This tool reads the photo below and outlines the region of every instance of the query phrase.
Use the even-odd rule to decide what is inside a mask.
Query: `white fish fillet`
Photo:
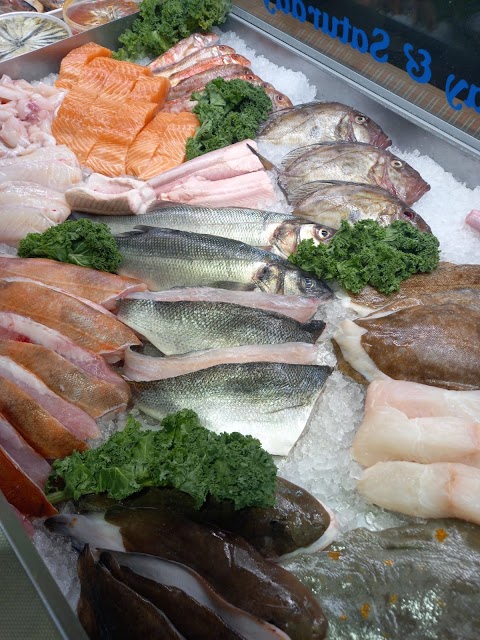
[[[100,437],[100,432],[95,421],[87,413],[56,395],[35,375],[6,356],[0,356],[0,375],[17,385],[54,417],[68,430],[79,439],[96,438]]]
[[[150,185],[156,190],[169,191],[176,186],[181,184],[190,177],[203,177],[212,181],[219,180],[262,170],[263,166],[260,160],[248,147],[249,146],[256,150],[258,146],[253,140],[247,140],[204,154],[177,167],[162,173],[149,180]]]
[[[50,348],[86,372],[98,378],[128,389],[128,386],[123,379],[110,368],[102,357],[81,347],[59,332],[19,314],[4,312],[0,312],[0,333],[2,338],[14,339],[25,338],[29,341]]]
[[[13,246],[18,246],[19,242],[30,232],[42,232],[54,225],[63,222],[70,214],[70,209],[64,195],[58,191],[32,182],[18,181],[7,181],[0,184],[0,241]]]
[[[160,301],[198,301],[223,302],[275,312],[292,318],[302,323],[309,321],[315,315],[321,303],[318,298],[289,295],[281,295],[266,293],[259,291],[249,292],[233,291],[224,289],[208,287],[184,287],[155,292],[140,292],[128,293],[122,297],[137,299],[148,299]]]
[[[184,182],[169,190],[167,185],[157,188],[156,193],[158,202],[174,202],[215,207],[224,206],[226,202],[231,207],[263,208],[272,204],[275,200],[275,193],[270,179],[265,171],[261,170],[224,179],[208,180],[203,177],[190,177]]]
[[[352,456],[359,463],[368,467],[380,461],[409,461],[421,463],[450,462],[459,462],[480,468],[480,423],[468,418],[449,416],[410,418],[398,409],[383,406],[368,409],[352,443]]]
[[[0,445],[10,456],[27,476],[43,490],[46,481],[51,471],[51,467],[46,460],[35,451],[23,438],[10,423],[9,423],[0,415]]]
[[[296,342],[282,344],[270,345],[245,345],[236,347],[212,349],[193,352],[176,356],[154,357],[140,354],[129,348],[125,352],[125,358],[123,374],[129,381],[147,381],[158,380],[182,375],[221,364],[252,362],[274,362],[292,364],[303,364],[312,365],[317,364],[318,352],[318,345]]]
[[[449,390],[413,382],[387,379],[383,380],[376,380],[369,385],[366,398],[366,411],[383,406],[395,408],[403,412],[408,418],[436,416],[456,416],[480,422],[480,391],[463,391]]]
[[[361,344],[361,336],[368,330],[357,325],[352,320],[345,320],[339,324],[336,332],[333,337],[338,344],[342,352],[344,359],[369,382],[380,379],[385,380],[391,379],[382,372],[366,352]]]
[[[104,215],[138,215],[146,213],[151,206],[156,202],[156,195],[154,189],[146,182],[123,176],[110,178],[100,174],[92,173],[85,182],[67,190],[65,196],[68,203],[73,210]]]
[[[359,492],[367,500],[381,507],[416,517],[433,518],[457,517],[480,525],[480,503],[478,499],[480,491],[480,469],[458,463],[437,463],[424,465],[412,462],[379,462],[365,471],[357,486]]]

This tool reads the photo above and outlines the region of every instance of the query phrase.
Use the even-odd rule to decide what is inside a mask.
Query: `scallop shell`
[[[70,36],[71,32],[68,26],[57,19],[27,12],[19,12],[14,14],[5,14],[0,19],[0,61],[32,51],[51,44]]]

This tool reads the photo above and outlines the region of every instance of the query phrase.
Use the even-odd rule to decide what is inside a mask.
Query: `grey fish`
[[[215,286],[229,289],[252,290],[258,289],[273,293],[304,295],[328,300],[333,296],[332,292],[326,284],[290,264],[287,260],[268,252],[234,240],[203,234],[198,234],[160,228],[148,228],[135,230],[115,236],[119,249],[123,256],[123,261],[118,274],[136,276],[152,290],[162,290],[182,286]]]
[[[384,227],[397,220],[402,220],[424,232],[431,232],[429,225],[412,209],[385,189],[370,185],[333,181],[317,181],[304,184],[290,195],[290,200],[295,207],[293,213],[300,216],[304,216],[321,224],[328,225],[334,229],[340,228],[342,220],[347,220],[353,224],[360,220],[373,219]]]
[[[385,148],[391,145],[391,141],[377,124],[365,115],[349,106],[335,102],[310,102],[272,113],[260,129],[258,137],[259,141],[277,144],[287,144],[306,145],[322,142],[361,142],[368,143],[381,148]]]
[[[314,321],[304,325],[290,318],[271,312],[224,303],[182,301],[174,302],[165,302],[143,299],[120,299],[118,303],[118,319],[145,337],[166,355],[186,353],[199,350],[253,344],[281,344],[287,342],[304,342],[313,344],[325,327],[325,323],[321,321]]]
[[[258,247],[275,247],[276,251],[288,257],[294,251],[302,240],[312,238],[316,243],[329,241],[333,237],[335,230],[323,225],[288,214],[244,208],[213,208],[183,204],[163,206],[140,216],[131,215],[121,216],[95,216],[79,213],[73,213],[72,218],[86,217],[95,222],[101,222],[108,225],[113,234],[129,231],[140,225],[144,225],[219,236],[236,240]]]
[[[296,189],[307,183],[318,180],[323,181],[339,181],[375,185],[383,188],[410,206],[426,193],[431,188],[422,178],[419,173],[404,161],[385,150],[368,144],[343,142],[330,144],[316,144],[296,149],[287,155],[283,160],[278,182],[289,198]]]
[[[369,531],[363,528],[349,531],[326,551],[282,562],[282,566],[292,572],[311,589],[321,604],[329,621],[329,637],[336,640],[399,638],[403,640],[478,640],[480,625],[480,611],[478,607],[478,594],[480,590],[480,527],[453,519],[431,520],[425,524],[410,524],[381,531]]]
[[[153,417],[159,419],[186,406],[195,411],[206,426],[216,432],[235,431],[258,438],[265,449],[274,455],[287,455],[290,450],[305,428],[312,409],[332,369],[324,366],[258,363],[220,365],[189,374],[157,381],[131,384],[133,401],[140,410]]]

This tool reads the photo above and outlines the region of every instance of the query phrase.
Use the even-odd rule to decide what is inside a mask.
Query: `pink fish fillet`
[[[270,206],[275,200],[275,194],[272,182],[265,171],[258,171],[225,179],[211,181],[204,178],[191,177],[182,184],[168,191],[164,191],[163,187],[156,190],[158,202],[172,202],[215,207],[228,206],[233,207],[262,208]]]
[[[471,227],[477,230],[478,231],[480,231],[480,210],[471,210],[469,214],[467,215],[466,219],[466,223]]]
[[[233,291],[225,289],[206,287],[185,287],[156,292],[137,292],[126,295],[127,298],[140,299],[149,299],[161,301],[199,301],[222,302],[271,311],[285,315],[303,323],[308,321],[315,315],[321,302],[318,298],[289,295],[280,295],[257,291],[251,292]]]
[[[0,416],[0,445],[10,456],[30,479],[43,489],[51,470],[49,463],[32,448],[16,430],[10,423]]]
[[[318,346],[312,344],[291,342],[277,345],[247,345],[235,347],[213,349],[198,351],[176,356],[154,357],[137,353],[131,349],[126,349],[123,373],[128,380],[135,381],[150,381],[179,376],[222,364],[254,362],[271,362],[293,364],[313,365],[317,363]]]
[[[374,381],[369,385],[366,398],[366,411],[386,406],[401,410],[408,418],[429,417],[455,416],[480,422],[480,391],[464,391],[448,390],[413,382],[386,379]]]
[[[51,349],[71,362],[86,372],[98,378],[122,387],[128,392],[128,386],[123,379],[110,368],[101,356],[81,347],[66,336],[57,331],[19,314],[4,312],[0,312],[0,337],[4,338],[27,341],[44,346]]]
[[[37,402],[75,436],[79,439],[96,438],[100,437],[100,432],[95,421],[86,413],[74,405],[64,400],[54,393],[35,375],[6,356],[0,356],[0,375],[18,386]]]
[[[393,462],[379,462],[365,471],[357,486],[359,493],[367,500],[381,507],[416,517],[431,518],[457,517],[480,525],[480,504],[478,500],[480,489],[480,469],[458,463],[445,463],[423,464],[397,461]]]
[[[193,176],[206,178],[212,181],[223,179],[258,171],[264,168],[257,156],[250,150],[249,146],[256,150],[257,146],[253,140],[246,140],[205,154],[152,178],[148,181],[158,194],[160,187],[163,191],[168,191]]]

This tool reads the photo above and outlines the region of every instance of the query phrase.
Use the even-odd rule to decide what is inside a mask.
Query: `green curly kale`
[[[403,221],[395,221],[391,226],[383,227],[373,220],[363,220],[352,226],[344,220],[340,229],[334,236],[329,244],[315,246],[313,240],[305,240],[300,243],[295,253],[290,256],[289,260],[306,271],[314,273],[320,278],[328,280],[338,280],[343,288],[354,293],[359,293],[367,283],[386,295],[398,291],[401,282],[417,272],[431,272],[437,267],[439,260],[439,241],[433,234],[419,232],[417,228]]]
[[[18,255],[23,258],[46,258],[113,273],[117,270],[123,259],[116,242],[107,224],[93,222],[87,219],[81,219],[76,221],[68,220],[41,233],[30,233],[19,243]]]
[[[216,434],[202,426],[195,412],[188,410],[182,410],[165,418],[162,422],[163,431],[140,430],[141,424],[129,416],[125,430],[116,433],[100,447],[81,453],[75,452],[66,458],[55,461],[47,485],[47,498],[54,503],[92,493],[107,493],[109,497],[119,500],[150,486],[176,488],[194,497],[196,507],[200,508],[209,495],[219,501],[232,500],[236,510],[249,506],[272,506],[275,500],[276,468],[271,455],[262,449],[259,441],[252,437],[236,433]],[[59,481],[63,482],[64,490],[56,491]]]
[[[193,110],[198,117],[201,124],[193,137],[187,140],[186,151],[186,156],[188,160],[206,153],[249,138],[255,138],[258,130],[259,124],[265,120],[272,109],[272,104],[270,99],[263,88],[257,87],[246,81],[237,79],[226,81],[222,78],[217,78],[209,82],[202,92],[196,92],[192,94],[192,99],[198,101]]]
[[[169,49],[179,41],[200,30],[209,30],[212,26],[223,23],[231,7],[231,0],[143,0],[140,5],[139,15],[133,23],[131,28],[126,30],[119,38],[119,42],[123,45],[114,55],[119,60],[135,60],[140,57],[149,56],[159,56]]]

